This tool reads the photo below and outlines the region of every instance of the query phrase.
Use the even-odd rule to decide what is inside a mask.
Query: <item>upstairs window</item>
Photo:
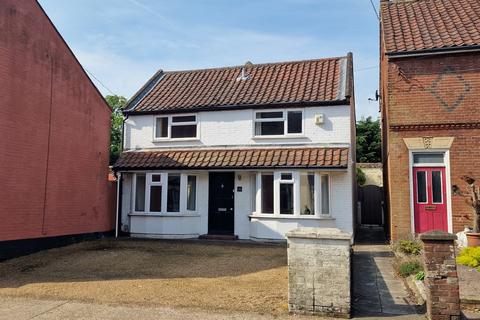
[[[255,136],[273,136],[296,135],[303,133],[303,110],[283,110],[281,111],[263,111],[255,112],[254,123]]]
[[[155,118],[154,139],[178,139],[193,138],[197,138],[197,115],[180,115],[178,116],[159,116]]]

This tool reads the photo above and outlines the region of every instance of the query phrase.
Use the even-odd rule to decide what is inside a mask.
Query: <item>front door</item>
[[[415,228],[415,233],[421,233],[433,230],[442,230],[448,232],[446,194],[446,186],[445,167],[413,167],[414,206]]]
[[[233,172],[210,172],[209,177],[209,234],[234,234],[234,180],[235,176]]]

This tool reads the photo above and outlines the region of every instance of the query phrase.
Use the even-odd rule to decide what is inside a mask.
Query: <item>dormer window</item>
[[[276,110],[274,111],[256,111],[254,117],[254,136],[280,136],[299,135],[303,134],[303,110]]]
[[[159,140],[164,139],[188,139],[197,138],[198,134],[197,132],[198,130],[197,115],[192,115],[188,115],[168,116],[159,116],[155,118],[154,138]]]

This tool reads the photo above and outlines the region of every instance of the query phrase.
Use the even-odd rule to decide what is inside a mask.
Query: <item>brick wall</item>
[[[108,157],[110,110],[77,61],[35,0],[18,1],[6,0],[0,2],[0,178],[2,202],[0,200],[0,241],[105,231],[113,229],[114,209],[112,198],[115,189],[108,182]]]
[[[463,185],[459,179],[463,175],[472,175],[479,178],[480,165],[477,160],[480,155],[480,82],[480,68],[478,64],[480,52],[467,54],[457,54],[388,59],[383,55],[381,61],[381,89],[382,123],[384,150],[383,155],[386,189],[386,195],[389,205],[391,236],[393,240],[411,231],[410,222],[409,167],[408,151],[402,139],[408,137],[416,137],[447,136],[455,138],[450,150],[451,184]],[[472,213],[463,198],[452,196],[453,231],[457,232],[472,224]]]
[[[458,277],[455,259],[455,246],[454,241],[457,236],[443,232],[434,231],[420,235],[423,245],[423,257],[425,268],[425,284],[427,299],[427,313],[430,320],[460,320],[460,309],[459,286]]]

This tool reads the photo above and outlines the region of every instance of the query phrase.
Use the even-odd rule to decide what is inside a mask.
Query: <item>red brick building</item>
[[[473,224],[472,211],[463,198],[451,194],[452,185],[464,186],[460,178],[465,174],[480,179],[480,2],[476,0],[418,0],[414,1],[381,1],[380,60],[380,86],[383,146],[384,176],[390,221],[389,226],[392,240],[414,233],[420,233],[434,228],[456,233]]]
[[[37,2],[33,0],[1,0],[0,5],[0,187],[1,192],[0,209],[0,241],[73,235],[107,231],[113,228],[114,212],[112,186],[108,179],[110,109],[50,20]]]

